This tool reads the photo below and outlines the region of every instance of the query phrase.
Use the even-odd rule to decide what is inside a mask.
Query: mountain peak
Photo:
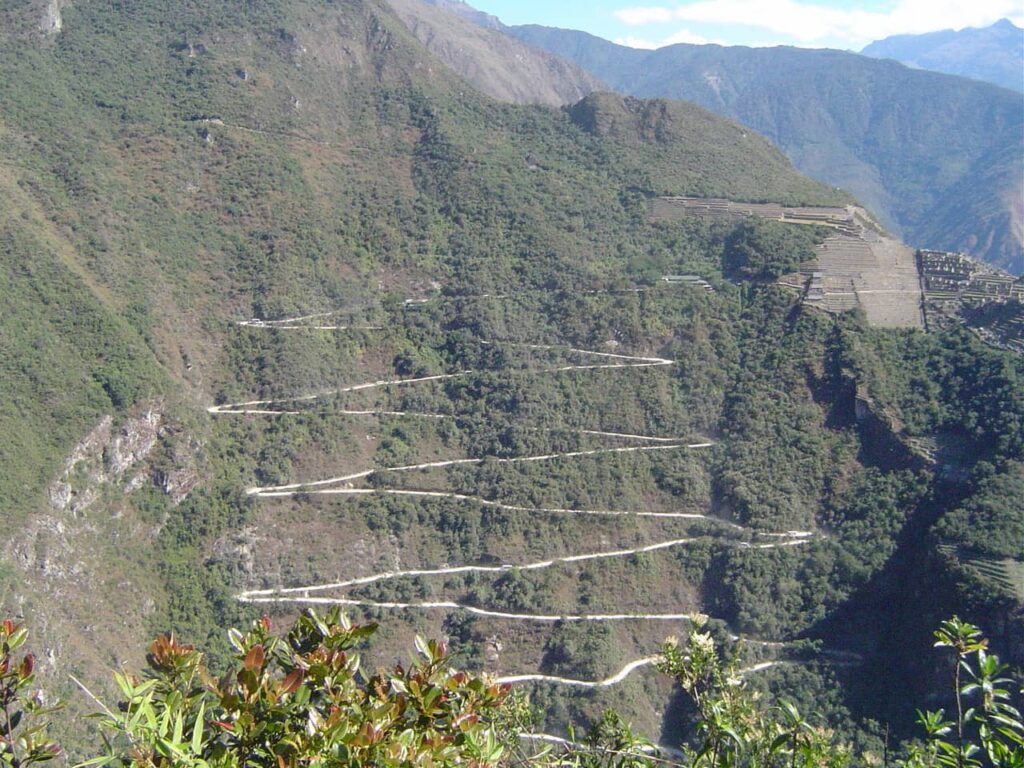
[[[968,77],[993,83],[1019,92],[1024,90],[1024,39],[1021,30],[1007,17],[987,27],[955,30],[950,29],[918,35],[897,35],[871,43],[862,50],[862,54],[879,58],[891,58],[913,67]]]
[[[495,18],[479,12],[457,0],[386,0],[410,31],[431,54],[485,94],[502,101],[517,103],[540,103],[556,106],[574,103],[589,93],[604,86],[598,78],[564,59],[503,34],[504,26]]]
[[[461,0],[423,0],[428,4],[468,20],[477,25],[487,29],[498,30],[505,30],[505,25],[495,16],[478,10]]]

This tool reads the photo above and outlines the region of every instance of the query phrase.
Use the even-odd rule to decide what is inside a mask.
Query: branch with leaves
[[[0,623],[0,767],[21,768],[51,760],[61,754],[61,748],[47,736],[48,716],[60,709],[60,705],[47,707],[42,692],[35,690],[35,656],[21,651],[28,637],[28,630],[8,619]]]
[[[81,765],[144,768],[237,768],[254,765],[292,768],[313,762],[335,766],[495,766],[504,750],[492,721],[507,694],[507,687],[449,668],[444,643],[416,639],[417,659],[407,668],[401,666],[366,677],[361,676],[357,646],[376,631],[376,625],[353,625],[336,610],[324,618],[307,611],[283,637],[274,636],[267,618],[257,621],[248,633],[230,632],[238,664],[234,672],[218,679],[205,672],[201,653],[169,636],[158,638],[150,648],[148,673],[141,680],[122,673],[116,677],[125,699],[117,716],[99,716],[108,743],[104,754]]]
[[[913,748],[903,768],[1024,768],[1024,720],[1013,702],[1015,685],[1019,696],[1024,695],[1020,684],[1005,676],[1007,665],[1001,663],[998,656],[988,653],[988,642],[979,628],[954,616],[943,623],[935,633],[935,647],[951,649],[956,656],[952,680],[956,706],[956,718],[948,721],[945,711],[918,711],[918,720],[928,736],[926,743]]]
[[[695,616],[685,643],[671,637],[665,644],[659,669],[676,680],[697,709],[697,738],[695,743],[684,747],[687,763],[694,768],[739,768],[748,766],[762,768],[841,768],[850,762],[850,750],[843,745],[836,743],[830,730],[810,724],[792,704],[783,700],[775,707],[762,706],[757,696],[748,691],[734,660],[723,660],[710,633],[703,630],[707,617]]]

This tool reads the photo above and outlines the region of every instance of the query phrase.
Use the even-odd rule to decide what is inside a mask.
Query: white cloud
[[[658,41],[632,36],[619,37],[614,40],[616,44],[639,49],[647,49],[651,50],[663,47],[682,43],[700,45],[715,43],[724,45],[723,41],[710,39],[684,28]]]
[[[675,18],[673,9],[665,8],[649,8],[640,7],[636,8],[627,8],[613,12],[618,19],[629,26],[640,26],[653,23],[659,23],[671,21]]]
[[[710,39],[695,33],[688,29],[683,28],[664,39],[661,44],[663,46],[685,43],[690,44],[702,44],[717,43],[721,44],[721,41]]]
[[[618,37],[613,40],[614,44],[636,49],[653,50],[660,47],[660,43],[645,39],[632,36]]]
[[[672,7],[633,7],[615,11],[616,17],[626,25],[633,26],[680,21],[752,27],[787,36],[805,45],[831,40],[840,40],[853,47],[896,34],[916,34],[948,28],[958,29],[969,26],[986,26],[1004,17],[1009,17],[1019,24],[1023,21],[1020,0],[973,0],[970,4],[959,0],[899,0],[887,11],[874,11],[831,7],[801,0],[699,0]]]

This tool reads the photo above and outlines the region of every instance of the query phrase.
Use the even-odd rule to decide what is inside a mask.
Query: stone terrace
[[[819,248],[818,260],[803,267],[800,284],[805,290],[805,302],[829,312],[842,312],[860,307],[875,327],[924,328],[922,292],[914,251],[895,239],[882,235],[864,210],[851,206],[845,208],[815,207],[787,207],[775,204],[736,203],[728,200],[681,197],[664,197],[653,200],[651,214],[654,221],[671,221],[686,217],[731,218],[756,217],[776,220],[797,225],[825,225],[835,230]],[[783,284],[794,284],[792,278]]]

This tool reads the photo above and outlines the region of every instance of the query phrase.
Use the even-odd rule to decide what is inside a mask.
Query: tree
[[[685,762],[693,768],[813,768],[840,768],[849,764],[850,754],[847,748],[835,742],[831,731],[823,727],[816,727],[803,717],[794,705],[784,700],[774,707],[765,707],[746,689],[741,671],[737,669],[736,662],[724,662],[710,633],[704,631],[705,617],[696,617],[684,645],[672,638],[665,643],[659,669],[674,678],[690,698],[697,712],[696,743],[684,747]]]
[[[1024,768],[1024,721],[1019,710],[1012,705],[1014,680],[1003,676],[1007,669],[996,656],[988,652],[988,642],[979,628],[954,616],[935,632],[935,647],[951,649],[955,655],[953,682],[956,705],[956,719],[947,721],[944,710],[918,712],[918,718],[927,735],[926,745],[914,747],[903,768],[988,768]]]

